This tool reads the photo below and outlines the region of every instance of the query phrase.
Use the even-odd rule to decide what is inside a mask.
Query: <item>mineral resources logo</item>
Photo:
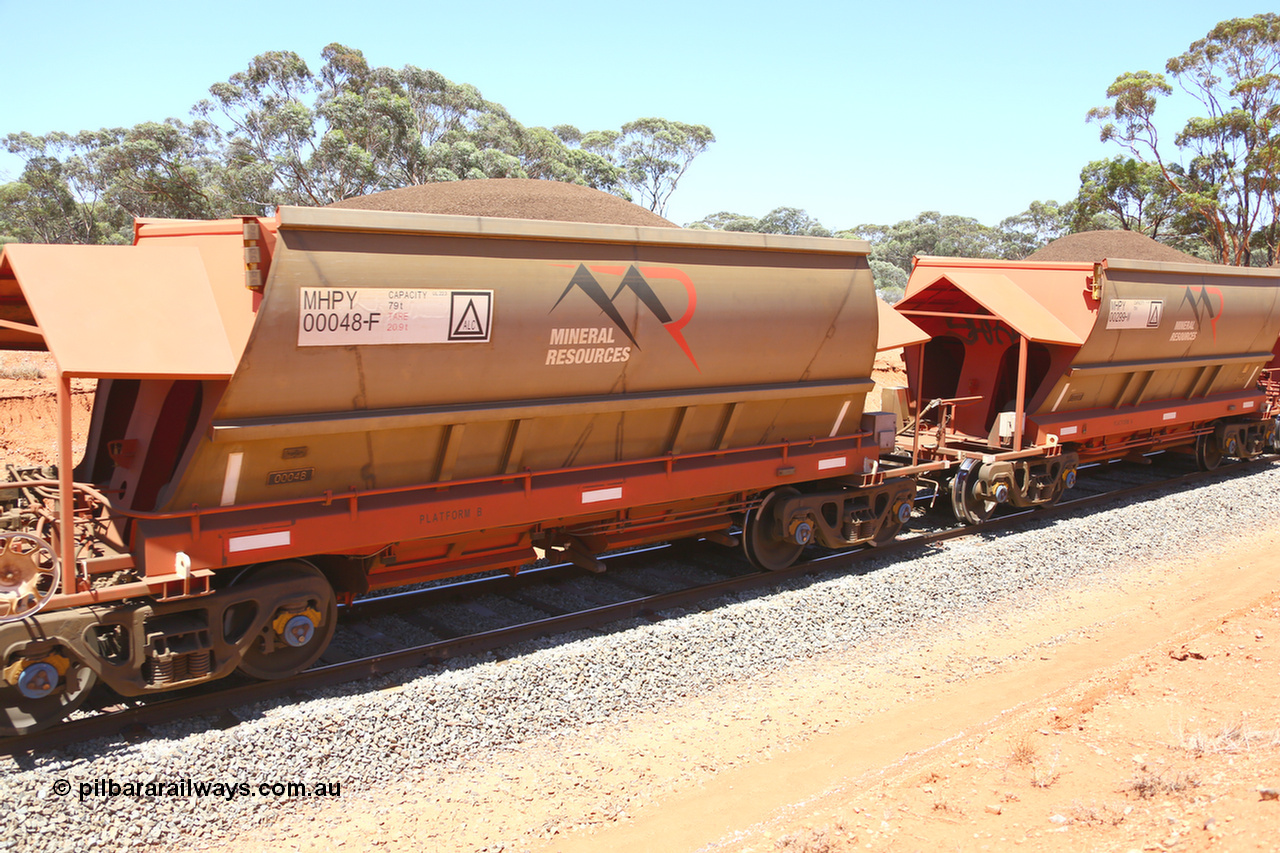
[[[1216,327],[1225,307],[1225,296],[1218,287],[1206,287],[1202,285],[1197,293],[1190,287],[1186,287],[1179,308],[1184,304],[1189,304],[1194,315],[1197,330],[1202,326],[1204,319],[1206,313],[1210,322],[1213,339],[1216,343]],[[1194,334],[1189,338],[1182,338],[1186,340],[1195,340]]]
[[[693,318],[696,307],[696,291],[690,279],[680,270],[663,267],[612,266],[579,264],[565,289],[552,308],[552,312],[576,289],[586,295],[612,322],[613,326],[551,329],[546,365],[615,363],[629,361],[632,349],[641,349],[635,334],[618,309],[616,301],[624,291],[630,291],[653,317],[659,321],[696,369],[701,371],[681,331]],[[668,279],[677,281],[684,286],[688,299],[686,311],[679,319],[674,319],[647,279]],[[611,296],[607,294],[596,276],[618,276],[622,279]]]

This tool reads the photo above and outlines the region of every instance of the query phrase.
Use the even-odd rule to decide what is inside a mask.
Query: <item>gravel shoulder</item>
[[[1274,527],[1245,543],[1191,560],[1156,561],[1130,568],[1113,588],[1064,590],[1052,604],[970,621],[943,636],[917,637],[868,666],[853,662],[822,662],[798,681],[770,678],[753,702],[703,709],[738,721],[696,760],[723,770],[638,808],[635,814],[516,849],[567,852],[601,850],[827,851],[964,849],[1133,850],[1279,849],[1280,804],[1260,792],[1280,788],[1280,602],[1275,559],[1280,530]],[[780,714],[788,721],[789,747],[734,763],[772,735],[764,723]]]
[[[154,849],[713,850],[994,849],[1019,841],[1030,849],[1140,847],[1170,840],[1184,850],[1222,838],[1265,845],[1260,829],[1280,816],[1280,803],[1261,800],[1257,789],[1280,786],[1275,698],[1279,694],[1276,558],[1280,544],[1280,466],[1272,464],[1153,500],[1044,522],[1023,533],[948,542],[908,561],[883,558],[864,570],[796,582],[768,595],[744,596],[710,610],[528,645],[506,660],[474,659],[404,677],[327,691],[310,700],[232,710],[242,722],[222,731],[209,720],[191,721],[138,743],[85,744],[69,755],[3,764],[0,788],[17,826],[40,826],[39,833],[8,839],[10,850]],[[76,796],[87,780],[339,781],[341,797]],[[56,779],[73,783],[70,797],[51,794]]]

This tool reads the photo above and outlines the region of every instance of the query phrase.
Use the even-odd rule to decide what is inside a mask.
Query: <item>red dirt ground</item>
[[[0,450],[6,463],[24,466],[48,466],[57,463],[57,404],[54,362],[47,353],[0,352]],[[77,459],[82,454],[86,443],[95,380],[73,380],[73,450]]]

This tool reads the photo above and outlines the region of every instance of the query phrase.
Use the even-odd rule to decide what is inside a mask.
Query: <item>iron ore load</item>
[[[910,413],[899,442],[924,464],[940,465],[946,472],[942,481],[957,519],[973,524],[987,518],[1000,503],[1023,508],[1054,503],[1074,481],[1078,464],[1124,458],[1141,462],[1151,451],[1169,449],[1194,453],[1200,469],[1214,469],[1224,457],[1252,458],[1277,447],[1274,407],[1261,385],[1280,333],[1280,270],[1109,258],[1097,262],[1001,261],[926,257],[917,259],[904,298],[895,308],[930,334],[929,342],[906,352],[910,392],[903,391],[899,409]]]
[[[6,245],[0,263],[0,348],[51,351],[59,370],[59,464],[53,468],[9,468],[0,529],[0,734],[22,733],[53,723],[78,707],[98,681],[129,697],[217,679],[237,669],[256,678],[284,678],[316,662],[334,631],[337,604],[374,589],[492,569],[511,570],[553,551],[590,570],[604,549],[695,536],[741,546],[757,567],[787,567],[811,540],[829,548],[890,539],[911,513],[916,486],[908,475],[887,479],[877,460],[894,439],[883,418],[863,415],[880,328],[866,242],[631,226],[360,210],[282,208],[276,217],[205,222],[138,221],[133,247]],[[97,379],[87,449],[73,460],[70,418],[71,378]]]

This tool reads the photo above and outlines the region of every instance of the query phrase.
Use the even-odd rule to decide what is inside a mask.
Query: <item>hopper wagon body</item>
[[[748,558],[767,569],[788,565],[811,539],[831,547],[891,537],[909,513],[915,486],[909,478],[886,479],[875,463],[891,434],[864,427],[863,410],[877,344],[878,313],[866,242],[357,210],[283,208],[277,217],[205,222],[139,221],[133,247],[7,245],[0,259],[0,345],[52,352],[58,368],[61,438],[56,469],[12,469],[1,492],[5,573],[0,579],[0,730],[12,733],[46,725],[74,707],[98,679],[129,696],[215,679],[237,668],[260,679],[284,676],[314,663],[332,633],[337,603],[369,590],[484,570],[511,570],[554,550],[593,570],[603,549],[701,534],[730,544],[739,525]],[[70,420],[72,379],[97,379],[87,446],[75,465]]]
[[[1054,502],[1073,481],[1078,463],[1136,457],[1156,449],[1194,451],[1201,468],[1214,468],[1223,456],[1251,458],[1274,446],[1276,424],[1259,381],[1274,352],[1280,327],[1280,271],[1221,266],[1110,259],[1097,264],[994,261],[928,257],[917,259],[904,299],[895,308],[931,335],[929,342],[906,353],[915,421],[901,441],[947,469],[952,507],[961,520],[980,521],[1000,502],[1022,507]]]

